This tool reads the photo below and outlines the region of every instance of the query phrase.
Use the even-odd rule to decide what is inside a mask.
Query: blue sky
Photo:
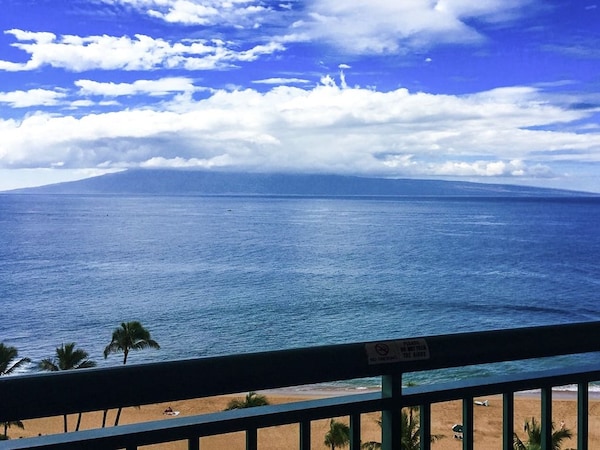
[[[71,180],[131,168],[178,168],[264,172],[330,173],[405,178],[421,178],[532,185],[600,192],[600,5],[593,0],[352,0],[269,1],[245,0],[0,0],[0,190]]]

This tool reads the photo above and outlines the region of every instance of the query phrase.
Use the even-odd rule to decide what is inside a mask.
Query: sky
[[[435,179],[514,184],[600,192],[600,0],[319,0],[0,0],[0,190],[67,181],[133,168],[177,168],[227,171],[337,174],[399,178]]]

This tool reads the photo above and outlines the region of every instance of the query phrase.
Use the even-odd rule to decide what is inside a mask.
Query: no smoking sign
[[[427,343],[425,339],[420,338],[416,339],[389,341],[369,343],[366,344],[366,351],[369,364],[381,364],[405,361],[412,361],[429,359],[430,355]]]

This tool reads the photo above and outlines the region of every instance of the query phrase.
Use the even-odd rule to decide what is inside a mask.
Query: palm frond
[[[527,439],[526,443],[522,442],[518,437],[516,433],[514,435],[513,448],[516,450],[537,450],[541,448],[542,434],[541,424],[532,416],[531,421],[527,420],[525,421],[524,428],[527,434]],[[554,431],[554,423],[552,423],[552,450],[560,450],[563,440],[572,438],[572,432],[562,426],[560,430]]]
[[[10,346],[6,346],[2,343],[0,343],[0,375],[8,375],[12,373],[19,368],[25,364],[32,361],[28,358],[22,358],[17,360],[18,352],[16,348]]]
[[[347,445],[350,441],[350,429],[348,425],[342,422],[339,422],[331,418],[330,424],[330,428],[326,435],[325,434],[324,444],[331,447],[333,449],[336,447],[343,447]]]
[[[106,347],[104,351],[105,359],[109,354],[123,352],[124,354],[124,363],[126,362],[128,354],[130,350],[139,350],[147,348],[160,349],[160,345],[150,337],[150,332],[137,321],[124,322],[117,328],[113,332],[111,341]]]
[[[253,391],[250,391],[243,400],[238,398],[230,400],[225,410],[241,409],[245,408],[261,406],[269,405],[270,403],[266,397]]]
[[[38,365],[38,369],[45,371],[59,371],[60,369],[59,367],[54,360],[50,359],[43,359]]]

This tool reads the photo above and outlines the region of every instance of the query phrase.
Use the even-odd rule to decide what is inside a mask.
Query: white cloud
[[[16,108],[29,108],[35,106],[53,106],[58,104],[65,96],[66,93],[43,89],[30,89],[32,90],[24,91],[0,92],[0,104],[4,103]]]
[[[255,80],[251,83],[260,84],[278,85],[299,84],[306,84],[310,83],[310,80],[299,78],[283,78],[278,77],[274,78],[270,78],[259,80]]]
[[[269,13],[269,9],[263,6],[261,2],[251,1],[201,1],[180,0],[164,1],[154,1],[156,9],[148,10],[148,14],[162,19],[171,23],[178,23],[190,25],[228,25],[230,26],[255,28],[264,20],[264,16]]]
[[[242,28],[255,28],[265,21],[271,12],[271,9],[265,6],[264,2],[255,0],[230,0],[226,1],[218,0],[102,0],[108,4],[129,6],[149,15],[169,23],[175,23],[187,25],[195,25],[210,26],[215,25]]]
[[[340,2],[336,0],[316,0],[310,4],[310,19],[301,19],[296,24],[297,28],[306,29],[311,36],[311,40],[325,40],[349,53],[361,54],[370,53],[391,53],[406,52],[408,48],[425,47],[447,43],[472,43],[481,41],[485,38],[470,24],[473,19],[484,21],[501,21],[510,20],[514,15],[529,0],[484,0],[480,1],[460,0],[441,0],[434,2],[423,0],[405,0],[399,1],[377,0],[355,0],[351,2]]]
[[[327,42],[349,53],[359,54],[405,52],[412,48],[449,43],[475,43],[485,39],[473,25],[474,21],[483,22],[505,22],[514,19],[531,0],[437,0],[404,0],[400,1],[378,0],[354,0],[346,3],[335,0],[314,0],[296,8],[293,3],[271,5],[259,0],[102,0],[108,4],[132,7],[143,13],[170,23],[189,25],[200,25],[208,29],[214,27],[240,30],[267,29],[266,34],[281,36],[272,39],[278,43],[293,42]]]
[[[80,88],[80,95],[89,96],[99,95],[109,97],[128,96],[146,94],[153,96],[160,96],[170,94],[176,92],[191,92],[199,89],[194,87],[192,79],[184,77],[169,77],[156,80],[137,80],[132,83],[114,83],[98,82],[84,79],[75,81],[75,85]]]
[[[210,70],[232,67],[238,62],[255,60],[261,56],[278,52],[284,50],[284,45],[274,42],[259,45],[243,50],[229,48],[227,43],[220,40],[197,40],[187,39],[173,43],[163,39],[155,39],[149,36],[138,34],[133,38],[126,36],[117,37],[104,35],[83,37],[71,35],[57,36],[51,33],[36,33],[14,29],[5,33],[14,35],[18,42],[11,45],[31,55],[26,63],[17,63],[0,60],[0,70],[9,71],[25,71],[38,69],[44,65],[79,72],[96,69],[109,70],[149,70],[159,68],[197,70]]]
[[[146,168],[201,168],[206,169],[224,167],[235,165],[235,162],[227,155],[220,155],[215,157],[203,159],[193,158],[186,159],[180,157],[176,157],[168,159],[161,157],[153,157],[146,161],[140,163],[139,167]]]
[[[325,77],[322,84],[310,89],[280,85],[264,93],[249,89],[231,92],[219,89],[200,101],[184,94],[167,106],[169,110],[133,109],[78,117],[36,113],[19,120],[0,120],[0,167],[51,167],[61,163],[65,168],[182,167],[226,167],[243,169],[317,171],[395,176],[537,177],[547,177],[553,173],[552,164],[562,161],[600,162],[600,134],[589,130],[584,134],[546,129],[550,124],[567,123],[588,117],[590,111],[565,109],[555,106],[536,89],[519,87],[500,89],[463,96],[411,93],[404,88],[388,92],[338,86],[332,78]],[[132,84],[79,84],[91,93],[114,96],[145,90],[154,91],[155,85]],[[188,84],[180,80],[182,88]]]

